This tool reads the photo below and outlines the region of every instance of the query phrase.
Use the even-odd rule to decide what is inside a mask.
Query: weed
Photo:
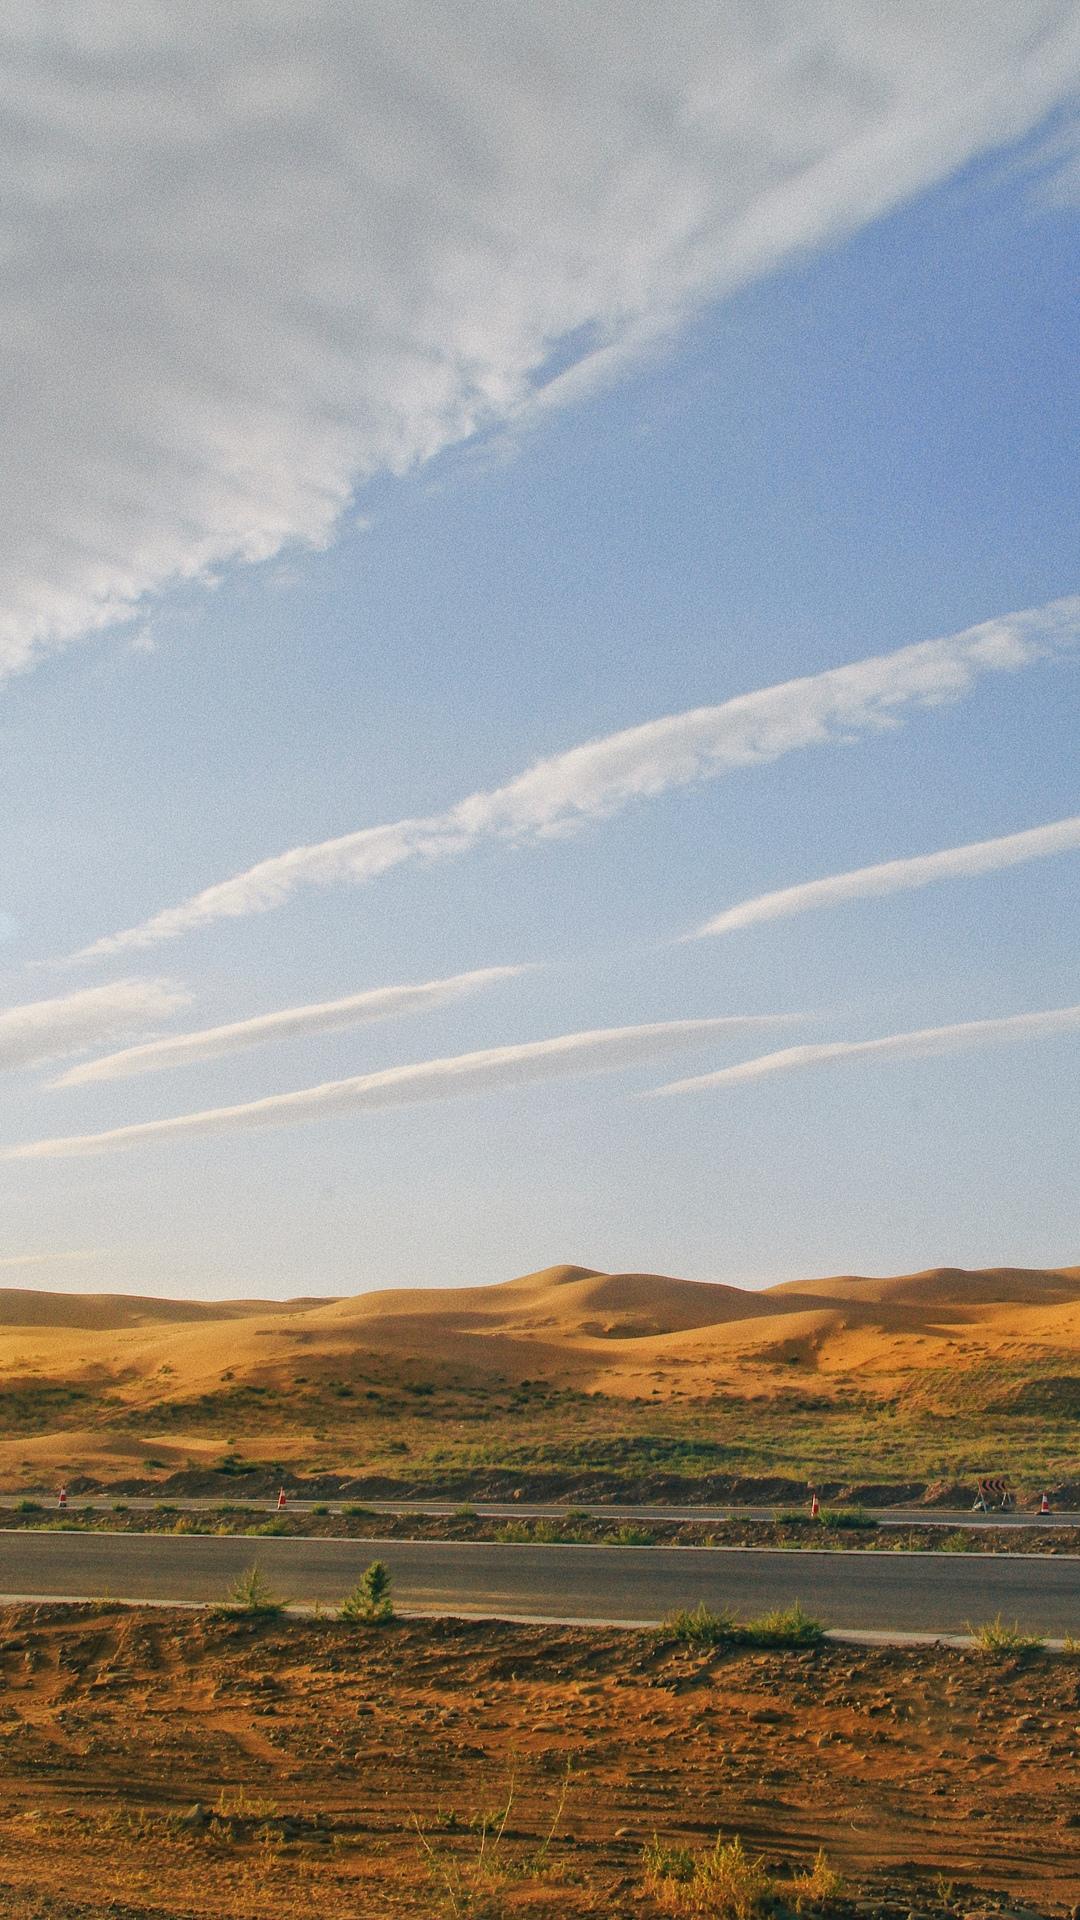
[[[16,1505],[16,1511],[20,1513],[35,1514],[43,1511],[42,1503],[29,1498],[19,1499]]]
[[[729,1642],[735,1637],[736,1628],[733,1616],[726,1611],[715,1613],[702,1602],[692,1609],[680,1609],[667,1614],[657,1634],[660,1639],[698,1648],[703,1648]]]
[[[285,1535],[289,1532],[287,1522],[274,1518],[244,1529],[245,1533],[249,1537],[275,1537]]]
[[[625,1523],[607,1537],[607,1544],[638,1547],[653,1546],[657,1540],[654,1531],[646,1526],[633,1523]]]
[[[645,1845],[642,1856],[646,1877],[650,1883],[674,1882],[682,1884],[691,1881],[694,1876],[697,1858],[691,1848],[662,1842],[655,1833],[652,1840]]]
[[[710,1852],[696,1855],[683,1848],[664,1849],[655,1840],[651,1850],[654,1859],[671,1861],[677,1868],[675,1874],[656,1873],[646,1859],[646,1883],[662,1912],[674,1916],[699,1916],[705,1920],[753,1920],[771,1907],[776,1891],[775,1883],[765,1869],[763,1858],[748,1855],[739,1836],[725,1842],[719,1837]],[[686,1874],[687,1854],[690,1868]]]
[[[796,1601],[793,1605],[768,1611],[737,1629],[737,1637],[741,1644],[758,1647],[785,1648],[800,1648],[820,1645],[824,1637],[823,1624],[804,1610],[800,1602]]]
[[[460,1522],[470,1522],[478,1518],[476,1507],[465,1502],[453,1511],[451,1518]]]
[[[966,1553],[971,1551],[974,1543],[967,1529],[957,1529],[941,1537],[937,1543],[938,1551],[952,1553]]]
[[[377,1517],[375,1511],[362,1505],[352,1504],[346,1504],[342,1510],[345,1517],[364,1520],[373,1520]]]
[[[342,1619],[352,1623],[374,1623],[388,1621],[393,1615],[393,1605],[390,1596],[391,1576],[384,1562],[376,1560],[367,1567],[357,1584],[344,1599],[339,1610]]]
[[[220,1615],[229,1616],[239,1614],[255,1617],[271,1617],[279,1615],[283,1610],[282,1604],[272,1593],[257,1561],[239,1576],[229,1591],[228,1599],[223,1607],[215,1610]]]
[[[878,1523],[874,1517],[868,1514],[860,1507],[823,1510],[820,1517],[822,1524],[827,1528],[845,1530],[868,1530],[876,1528]]]
[[[812,1867],[809,1871],[796,1877],[785,1891],[793,1898],[797,1913],[824,1905],[837,1899],[842,1891],[842,1878],[829,1866],[824,1848],[819,1848]]]
[[[1080,1654],[1080,1636],[1075,1636],[1068,1633],[1064,1638],[1062,1648],[1063,1653],[1067,1655],[1074,1656]]]
[[[967,1628],[979,1650],[996,1657],[1029,1653],[1039,1650],[1046,1644],[1040,1636],[1025,1633],[1016,1621],[1010,1624],[1004,1621],[1000,1611],[993,1619],[974,1626],[969,1623]]]

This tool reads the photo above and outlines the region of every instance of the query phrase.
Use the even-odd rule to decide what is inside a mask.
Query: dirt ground
[[[883,1916],[1080,1912],[1080,1658],[1039,1653],[1001,1658],[947,1649],[692,1650],[644,1633],[412,1619],[358,1627],[337,1620],[216,1618],[207,1612],[47,1605],[0,1609],[0,1912],[20,1920],[351,1920],[607,1916],[611,1920],[729,1909],[685,1906],[648,1873],[641,1853],[653,1839],[698,1850],[738,1833],[784,1886],[823,1847],[846,1885],[821,1911]]]

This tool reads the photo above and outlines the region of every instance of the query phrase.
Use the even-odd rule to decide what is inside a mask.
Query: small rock
[[[187,1812],[179,1816],[180,1824],[186,1827],[194,1829],[201,1829],[208,1825],[210,1817],[201,1802],[196,1802]]]

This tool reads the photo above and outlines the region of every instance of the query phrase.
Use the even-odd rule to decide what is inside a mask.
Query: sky
[[[0,1284],[224,1297],[494,1282],[559,1261],[759,1285],[818,1274],[1080,1261],[1077,1164],[1080,596],[1076,293],[1080,196],[1080,12],[1074,3],[909,0],[529,7],[505,0],[305,8],[98,1],[75,11],[12,5],[0,27],[5,452],[0,570]]]

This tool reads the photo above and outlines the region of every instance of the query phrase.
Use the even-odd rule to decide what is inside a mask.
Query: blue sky
[[[280,176],[302,179],[324,131],[313,202],[263,202],[255,106],[232,121],[190,61],[215,52],[212,12],[191,47],[107,38],[73,88],[91,186],[73,185],[55,82],[87,55],[16,27],[15,51],[41,85],[35,133],[50,211],[4,319],[28,395],[19,444],[48,539],[16,522],[4,570],[0,702],[0,1282],[203,1294],[324,1292],[496,1280],[562,1259],[759,1284],[828,1271],[1076,1262],[1077,842],[956,861],[932,885],[860,883],[835,903],[687,941],[722,910],[783,888],[1076,820],[1080,616],[1078,566],[1076,12],[1047,4],[1032,40],[975,4],[944,26],[912,4],[878,45],[856,8],[778,9],[771,30],[681,7],[651,90],[641,16],[628,6],[594,33],[570,7],[540,26],[508,8],[483,103],[454,56],[484,24],[476,6],[414,48],[349,44],[372,95],[339,97],[332,10],[314,9],[294,100],[273,24],[220,56],[269,113]],[[959,634],[1022,611],[1021,658],[978,664],[950,699],[899,692],[888,711],[831,707],[823,741],[806,732],[804,695],[790,696],[791,746],[745,765],[728,701]],[[90,1066],[129,1047],[398,986],[516,967],[372,1019],[319,1014],[146,1061]],[[682,774],[683,723],[631,778],[557,756],[696,708],[722,709],[707,761]],[[384,872],[347,875],[338,856],[293,861],[271,904],[245,875],[262,861],[389,823],[402,843]],[[652,1091],[788,1049],[922,1033],[940,1040],[780,1067],[652,1100]],[[162,238],[131,212],[108,158],[130,136],[171,211]],[[412,126],[421,99],[429,163],[349,146],[362,114]],[[316,1102],[221,1117],[221,1111],[412,1066],[422,1070]],[[566,1046],[558,1076],[514,1050],[554,1038],[647,1026],[666,1033]],[[53,317],[49,288],[65,269],[89,276],[82,332]],[[203,104],[201,148],[145,103]],[[388,178],[411,273],[378,242]],[[772,147],[722,81],[737,53]],[[589,112],[613,70],[622,76],[599,156]],[[497,797],[537,762],[555,760],[525,796]],[[475,1068],[423,1066],[497,1048],[510,1054]],[[941,86],[925,85],[926,36],[938,31]],[[324,248],[308,231],[322,194],[334,215]],[[479,828],[451,810],[480,794]],[[1000,1024],[1057,1009],[1049,1028]],[[672,1031],[739,1015],[745,1026]],[[817,59],[799,51],[812,14]]]

